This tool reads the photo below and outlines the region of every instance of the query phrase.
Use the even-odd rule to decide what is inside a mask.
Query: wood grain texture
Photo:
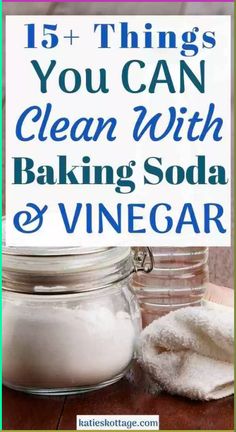
[[[4,388],[3,425],[3,430],[75,430],[76,415],[83,414],[87,414],[91,415],[96,414],[131,414],[160,415],[160,429],[165,430],[176,430],[180,429],[189,430],[229,430],[233,429],[233,396],[216,401],[204,402],[194,401],[184,398],[161,393],[157,395],[153,395],[143,391],[142,386],[135,386],[123,378],[120,382],[101,390],[76,396],[51,398],[35,397],[12,391]]]
[[[3,430],[56,430],[58,426],[63,408],[65,399],[64,397],[43,397],[33,396],[11,390],[3,387]]]
[[[75,414],[145,414],[160,415],[160,430],[171,430],[185,429],[190,430],[195,429],[200,430],[225,429],[232,429],[233,425],[233,398],[228,398],[212,402],[203,402],[191,401],[185,398],[169,395],[165,393],[161,393],[157,396],[146,393],[139,387],[134,388],[127,380],[123,379],[122,381],[99,392],[83,395],[79,398],[73,397],[68,397],[66,401],[64,411],[58,428],[62,430],[72,428],[74,424]]]

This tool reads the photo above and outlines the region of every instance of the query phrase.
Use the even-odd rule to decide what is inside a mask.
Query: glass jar
[[[128,288],[128,279],[134,268],[130,248],[124,247],[94,248],[34,249],[10,248],[3,245],[3,383],[10,388],[36,394],[72,394],[97,389],[115,382],[123,376],[130,364],[134,354],[136,338],[141,328],[140,311],[135,297]]]
[[[205,291],[208,280],[208,249],[203,247],[187,247],[179,248],[165,247],[161,248],[151,247],[153,263],[153,270],[150,274],[135,273],[130,276],[130,285],[131,291],[137,295],[142,315],[143,328],[154,320],[171,311],[188,306],[196,306],[200,305]],[[134,253],[136,261],[142,251],[142,248],[134,248]]]

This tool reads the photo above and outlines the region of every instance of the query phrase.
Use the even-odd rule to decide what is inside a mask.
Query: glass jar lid
[[[130,275],[134,268],[131,253],[129,247],[101,247],[97,248],[77,247],[44,248],[14,247],[10,247],[6,246],[5,237],[5,220],[3,220],[3,243],[2,247],[3,253],[3,288],[17,291],[50,293],[57,292],[73,292],[88,291],[104,287],[127,277]]]
[[[6,235],[5,237],[6,229],[5,231],[6,221],[4,216],[2,222],[2,250],[3,254],[17,255],[26,256],[54,256],[77,255],[84,255],[107,250],[107,247],[102,247],[98,248],[92,247],[91,248],[78,246],[80,247],[24,247],[26,246],[18,247],[6,246]]]

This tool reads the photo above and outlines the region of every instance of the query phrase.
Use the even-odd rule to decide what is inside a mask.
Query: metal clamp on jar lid
[[[150,247],[137,247],[133,249],[134,267],[134,272],[139,272],[141,271],[145,273],[149,273],[153,270],[154,264],[154,260],[152,251]]]

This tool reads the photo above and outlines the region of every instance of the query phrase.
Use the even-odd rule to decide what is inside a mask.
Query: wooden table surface
[[[155,414],[160,414],[160,429],[165,430],[171,429],[176,430],[181,429],[194,430],[233,430],[233,396],[215,401],[206,402],[194,401],[184,398],[161,393],[153,395],[143,390],[140,386],[136,386],[123,378],[122,380],[101,390],[75,396],[59,397],[41,397],[28,395],[5,388],[3,390],[3,430],[75,430],[75,419],[77,414]]]

